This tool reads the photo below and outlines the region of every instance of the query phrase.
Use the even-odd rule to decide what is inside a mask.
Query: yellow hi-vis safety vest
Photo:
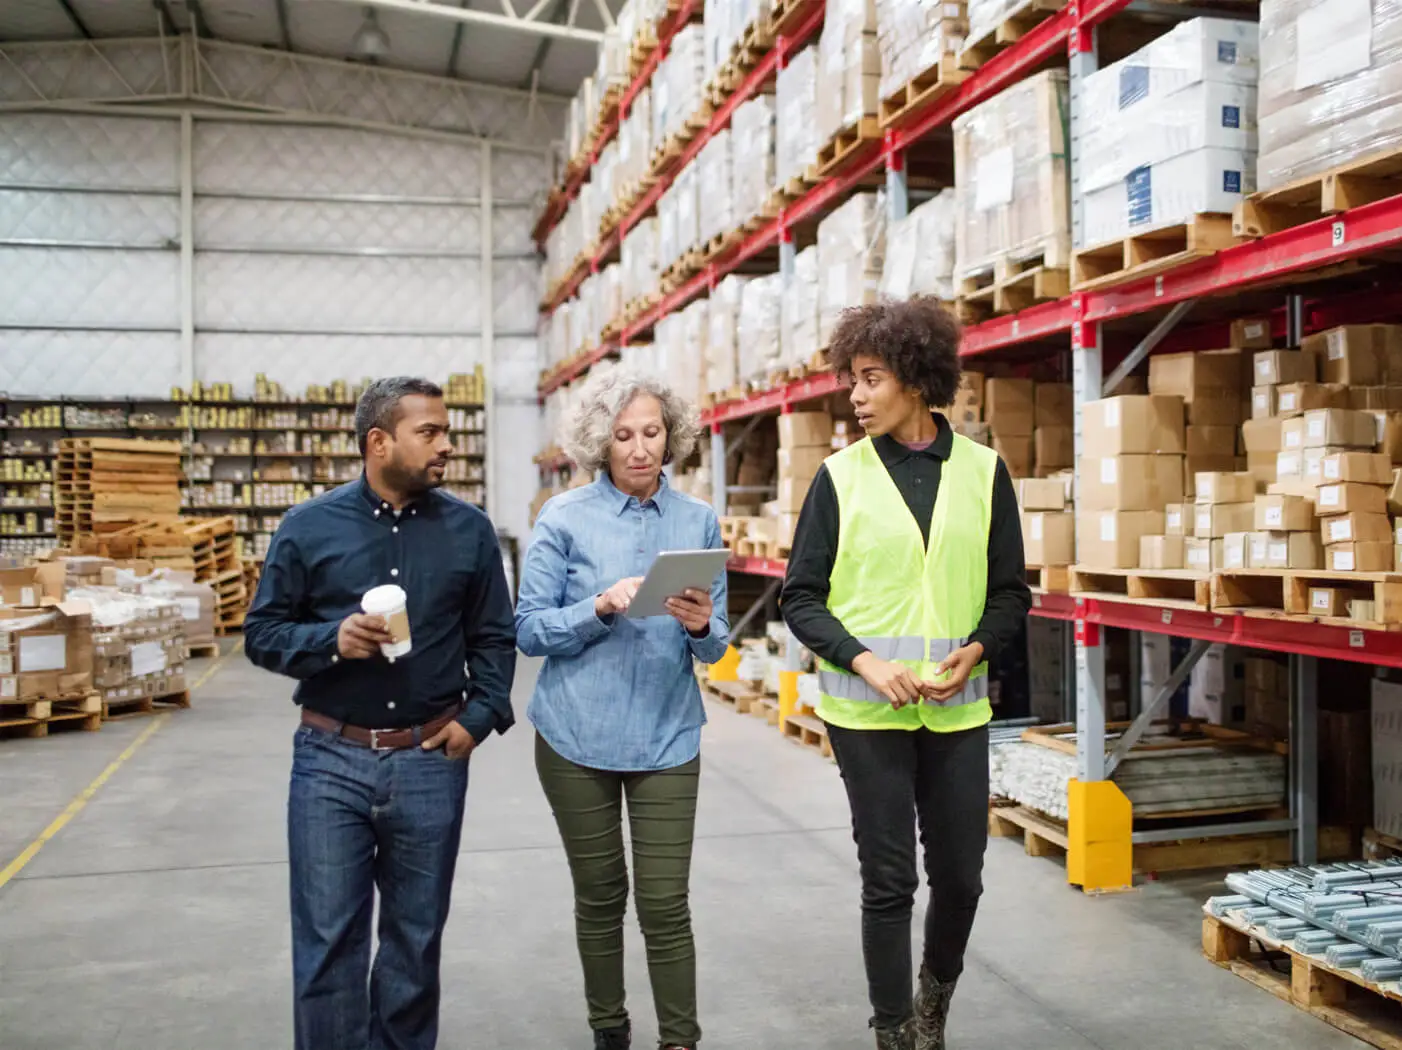
[[[909,666],[918,678],[935,680],[937,664],[967,642],[983,615],[987,590],[988,544],[996,455],[991,449],[954,434],[952,451],[942,469],[926,547],[921,529],[869,438],[863,439],[825,460],[839,503],[839,538],[827,606],[848,631],[878,657]],[[829,724],[852,729],[917,729],[923,726],[940,733],[976,728],[992,720],[986,662],[975,666],[963,691],[946,702],[922,701],[897,710],[861,677],[819,659],[820,717]]]

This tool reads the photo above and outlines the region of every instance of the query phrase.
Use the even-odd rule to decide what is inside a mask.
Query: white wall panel
[[[0,274],[4,274],[0,324],[9,326],[179,330],[180,320],[179,301],[178,252],[170,251],[12,247],[0,247]]]
[[[493,208],[494,216],[493,230],[494,238],[494,250],[496,255],[525,255],[536,256],[537,248],[532,237],[533,227],[540,208],[523,205],[503,205],[496,201]]]
[[[297,392],[312,383],[323,384],[338,378],[357,380],[368,375],[415,374],[441,382],[452,372],[471,372],[481,359],[481,340],[474,338],[449,337],[419,338],[404,336],[338,336],[250,335],[222,333],[201,333],[196,336],[196,374],[205,381],[229,381],[244,396],[251,396],[254,375],[261,373]]]
[[[179,192],[179,126],[176,120],[32,113],[9,114],[0,119],[0,185],[63,188],[100,188],[118,190],[160,190]]]
[[[494,303],[494,324],[497,331],[506,335],[520,335],[535,331],[539,315],[538,294],[538,263],[531,259],[497,259],[494,263],[493,283]]]
[[[210,246],[276,248],[300,253],[320,249],[355,249],[438,252],[477,253],[481,250],[480,209],[474,206],[202,197],[195,201],[195,243],[204,249]],[[0,219],[3,219],[3,199],[0,195]]]
[[[226,254],[197,252],[195,271],[195,322],[198,329],[316,333],[454,334],[473,335],[480,333],[480,262],[475,259],[390,258],[299,255]],[[333,358],[323,363],[330,370],[339,366]]]
[[[536,198],[548,193],[551,187],[552,171],[547,155],[507,150],[494,151],[492,177],[494,201],[498,204],[533,202]]]
[[[179,199],[173,194],[136,194],[0,189],[0,241],[35,241],[98,244],[132,247],[164,247],[179,239]]]
[[[168,397],[171,387],[179,384],[180,345],[178,332],[108,332],[21,330],[6,332],[0,343],[0,389],[23,395],[92,397],[118,395]]]
[[[375,195],[391,198],[477,199],[480,192],[480,146],[420,139],[407,136],[347,129],[199,122],[195,137],[195,192],[207,194],[338,196]]]
[[[542,416],[536,398],[538,375],[535,340],[527,338],[499,338],[495,341],[492,380],[494,396],[493,416],[489,423],[489,444],[495,468],[494,480],[496,489],[492,497],[493,518],[498,527],[515,535],[524,543],[529,537],[529,505],[539,486],[539,472],[532,460],[544,442]]]

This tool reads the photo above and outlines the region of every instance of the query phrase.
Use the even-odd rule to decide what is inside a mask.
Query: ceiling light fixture
[[[351,46],[352,58],[373,61],[386,57],[389,52],[391,44],[390,38],[380,26],[374,8],[366,6],[364,10],[364,20],[354,36]]]

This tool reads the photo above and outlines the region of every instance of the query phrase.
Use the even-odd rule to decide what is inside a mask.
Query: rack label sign
[[[1363,630],[1350,630],[1349,637],[1349,644],[1351,648],[1364,648],[1365,642],[1365,636]]]
[[[1346,235],[1345,224],[1343,220],[1338,220],[1333,223],[1332,228],[1332,246],[1336,248],[1341,246],[1345,243]]]

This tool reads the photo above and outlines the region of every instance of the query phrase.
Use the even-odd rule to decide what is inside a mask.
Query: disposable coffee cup
[[[390,584],[376,587],[365,593],[362,599],[362,609],[365,614],[383,616],[392,639],[391,643],[381,643],[382,654],[391,662],[412,652],[411,634],[407,612],[407,596],[405,591],[397,585]]]

